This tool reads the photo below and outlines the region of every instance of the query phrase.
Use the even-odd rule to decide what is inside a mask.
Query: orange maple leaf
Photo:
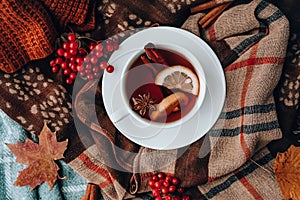
[[[296,147],[292,145],[291,145],[287,151],[282,153],[277,154],[274,166],[274,170],[276,177],[278,183],[284,196],[284,200],[300,200],[300,151],[300,147]]]
[[[24,143],[19,142],[15,144],[6,144],[14,155],[16,156],[16,161],[23,164],[28,165],[25,169],[19,172],[17,179],[14,184],[16,186],[30,186],[31,190],[45,181],[49,185],[50,189],[52,189],[56,180],[57,180],[59,167],[57,165],[54,161],[60,159],[64,158],[63,154],[67,147],[68,141],[57,142],[56,133],[51,131],[45,123],[44,126],[39,136],[39,144],[35,143],[27,138]]]

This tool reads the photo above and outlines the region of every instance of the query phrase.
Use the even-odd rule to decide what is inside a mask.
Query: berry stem
[[[84,36],[80,36],[76,39],[80,40],[81,39],[87,39],[96,43],[98,43],[104,40],[98,40],[98,41],[89,37]]]

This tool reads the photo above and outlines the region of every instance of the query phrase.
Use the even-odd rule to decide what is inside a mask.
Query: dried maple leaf
[[[39,144],[35,143],[29,139],[26,139],[24,143],[19,142],[15,144],[6,144],[9,148],[16,157],[16,161],[23,164],[28,165],[28,167],[21,171],[18,176],[14,184],[16,186],[30,186],[31,190],[42,183],[42,182],[46,182],[49,186],[51,190],[56,180],[57,180],[59,167],[58,168],[57,164],[53,161],[64,158],[63,154],[67,147],[68,141],[57,142],[55,131],[54,134],[45,124],[39,136]]]
[[[281,153],[277,154],[274,166],[274,171],[279,185],[284,196],[284,199],[289,200],[300,200],[300,192],[299,194],[300,188],[300,147],[296,147],[292,145],[286,152]]]

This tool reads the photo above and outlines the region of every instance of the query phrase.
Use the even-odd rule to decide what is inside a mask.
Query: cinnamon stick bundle
[[[190,12],[191,10],[191,14],[193,14],[209,9],[214,7],[220,4],[215,0],[211,0],[213,1],[209,1],[199,5],[192,8],[191,8]]]
[[[201,28],[205,28],[218,18],[227,7],[228,9],[228,6],[233,2],[228,2],[223,4],[222,4],[214,8],[209,12],[202,18],[200,20],[198,23],[203,27]]]
[[[220,3],[215,0],[212,0],[199,5],[198,5],[194,7],[190,10],[192,14],[198,13],[199,12],[204,11],[208,9],[212,9],[202,18],[198,22],[201,27],[202,25],[202,28],[206,28],[208,26],[213,22],[221,15],[223,11],[229,7],[233,1],[223,3]]]

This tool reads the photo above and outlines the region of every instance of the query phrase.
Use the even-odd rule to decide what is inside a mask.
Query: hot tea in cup
[[[145,47],[130,63],[125,77],[124,84],[125,95],[129,106],[136,116],[148,122],[163,123],[175,123],[179,120],[186,119],[186,120],[197,112],[204,98],[205,92],[205,78],[199,62],[193,56],[190,52],[173,45],[161,44],[156,44],[148,43]]]

